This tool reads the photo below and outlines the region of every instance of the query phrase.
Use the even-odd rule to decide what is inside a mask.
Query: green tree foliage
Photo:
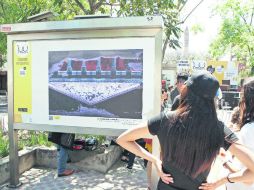
[[[0,0],[0,24],[14,23],[18,23],[27,22],[27,17],[53,8],[53,4],[51,1],[45,0]],[[6,54],[6,35],[2,33],[0,33],[0,54]]]
[[[190,15],[204,0],[200,0],[199,2],[187,16],[182,20],[180,20],[180,14],[182,10],[186,4],[188,0],[51,0],[53,1],[45,0],[0,0],[0,24],[9,23],[18,23],[27,21],[27,17],[38,13],[46,10],[50,10],[59,14],[56,20],[65,20],[72,19],[76,15],[108,14],[111,12],[112,14],[112,8],[114,4],[120,5],[115,9],[118,16],[135,16],[156,15],[160,15],[163,17],[165,29],[165,38],[163,46],[163,56],[164,58],[165,51],[168,46],[175,49],[180,47],[179,40],[180,35],[182,31],[180,27]],[[0,33],[0,54],[6,54],[6,35]]]
[[[8,155],[9,153],[9,144],[7,136],[4,136],[2,129],[0,127],[0,159]]]
[[[14,23],[18,23],[27,22],[27,17],[37,14],[41,12],[50,10],[58,14],[58,17],[54,20],[65,20],[72,19],[76,15],[84,15],[100,13],[102,14],[109,13],[109,8],[106,4],[113,2],[112,0],[107,3],[103,0],[0,0],[0,24]],[[6,35],[0,32],[0,55],[6,54],[6,49],[7,44]]]
[[[252,73],[254,70],[254,27],[253,23],[254,11],[254,0],[243,1],[241,0],[227,0],[224,1],[216,7],[215,12],[222,17],[222,22],[219,33],[216,39],[211,43],[210,48],[210,52],[213,58],[217,58],[228,53],[242,63],[244,63],[248,66],[252,67]]]
[[[194,24],[193,26],[192,24],[190,31],[194,33],[196,36],[198,33],[202,33],[204,30],[203,26],[199,24]]]
[[[54,5],[56,9],[56,12],[59,13],[60,17],[58,17],[62,20],[70,19],[74,17],[76,15],[87,15],[102,14],[106,14],[110,12],[108,5],[110,5],[110,3],[114,3],[114,1],[112,0],[108,1],[102,0],[54,0]]]
[[[134,0],[128,1],[130,0],[120,0],[120,9],[118,12],[118,16],[135,16],[156,15],[160,15],[163,17],[165,29],[165,33],[166,35],[163,48],[163,57],[168,44],[171,48],[177,49],[176,48],[180,47],[179,40],[180,34],[182,31],[180,27],[182,23],[180,20],[180,13],[187,1],[188,0],[180,0],[176,1],[168,0]]]

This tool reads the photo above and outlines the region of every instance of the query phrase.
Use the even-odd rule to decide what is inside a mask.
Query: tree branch
[[[181,22],[177,23],[177,26],[179,24],[183,24],[188,18],[198,7],[204,0],[200,0],[200,2],[193,8]]]
[[[67,0],[68,4],[72,7],[74,12],[75,12],[76,15],[80,14],[79,13],[75,8],[71,2],[71,0]]]
[[[89,5],[90,9],[90,15],[93,11],[93,0],[88,0]]]
[[[79,0],[75,0],[75,1],[77,4],[85,14],[88,14],[88,12],[83,5]],[[90,2],[90,1],[89,0],[89,2]]]
[[[0,5],[2,10],[3,16],[4,18],[6,15],[6,14],[4,6],[2,1],[1,0]]]
[[[179,13],[180,13],[187,3],[187,1],[186,1],[181,5],[183,6],[179,7]]]
[[[249,56],[250,57],[252,57],[252,54],[251,49],[249,45],[247,45]]]
[[[95,4],[94,9],[95,10],[97,10],[101,5],[102,7],[103,1],[104,0],[99,0],[99,2]]]
[[[254,8],[253,6],[252,11],[250,23],[249,25],[251,26],[252,24],[254,13]]]
[[[244,17],[243,15],[239,14],[240,16],[243,20],[246,25],[249,32],[252,33],[252,32],[248,26],[249,26],[247,21]]]
[[[246,20],[243,15],[239,14],[240,16],[243,20],[246,25],[248,25],[247,21]]]

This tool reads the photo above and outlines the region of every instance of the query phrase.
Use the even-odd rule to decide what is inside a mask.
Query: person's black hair
[[[174,119],[168,121],[167,136],[167,141],[168,148],[165,148],[165,152],[163,152],[165,159],[171,163],[178,168],[187,175],[191,176],[193,178],[197,177],[201,173],[209,169],[216,156],[219,152],[220,147],[223,145],[223,141],[224,137],[222,123],[218,121],[214,103],[213,99],[208,99],[198,96],[185,86],[181,93],[181,102],[179,106],[175,112],[176,112]]]
[[[177,81],[182,80],[187,81],[189,76],[187,73],[178,73],[177,76]]]
[[[243,86],[243,95],[240,104],[240,128],[241,128],[247,123],[254,121],[254,77],[252,77],[247,79]]]
[[[207,71],[209,71],[212,75],[215,71],[215,68],[212,67],[212,65],[210,65],[207,67]]]
[[[181,98],[180,94],[178,95],[174,98],[171,108],[171,111],[175,111],[178,107],[180,104]]]

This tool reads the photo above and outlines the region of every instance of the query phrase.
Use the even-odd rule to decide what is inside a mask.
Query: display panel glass
[[[148,115],[152,113],[154,109],[154,79],[153,81],[155,62],[155,39],[147,37],[143,38],[85,39],[36,40],[28,41],[13,41],[14,51],[13,57],[14,63],[14,123],[21,123],[42,124],[66,126],[113,128],[127,128],[131,125],[135,125],[146,119]]]

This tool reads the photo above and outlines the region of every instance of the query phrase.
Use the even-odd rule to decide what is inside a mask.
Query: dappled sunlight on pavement
[[[76,190],[80,189],[93,190],[137,190],[147,190],[147,185],[146,170],[141,166],[143,163],[142,159],[137,158],[135,162],[134,166],[132,170],[127,169],[125,163],[119,161],[105,174],[100,173],[92,170],[82,171],[77,172],[70,176],[62,177],[57,177],[56,170],[52,169],[42,168],[33,168],[28,171],[24,172],[20,177],[20,181],[24,184],[17,189],[24,190],[22,189],[41,190],[55,190],[59,189],[63,190],[71,189]],[[7,187],[3,187],[4,190],[8,189]]]

